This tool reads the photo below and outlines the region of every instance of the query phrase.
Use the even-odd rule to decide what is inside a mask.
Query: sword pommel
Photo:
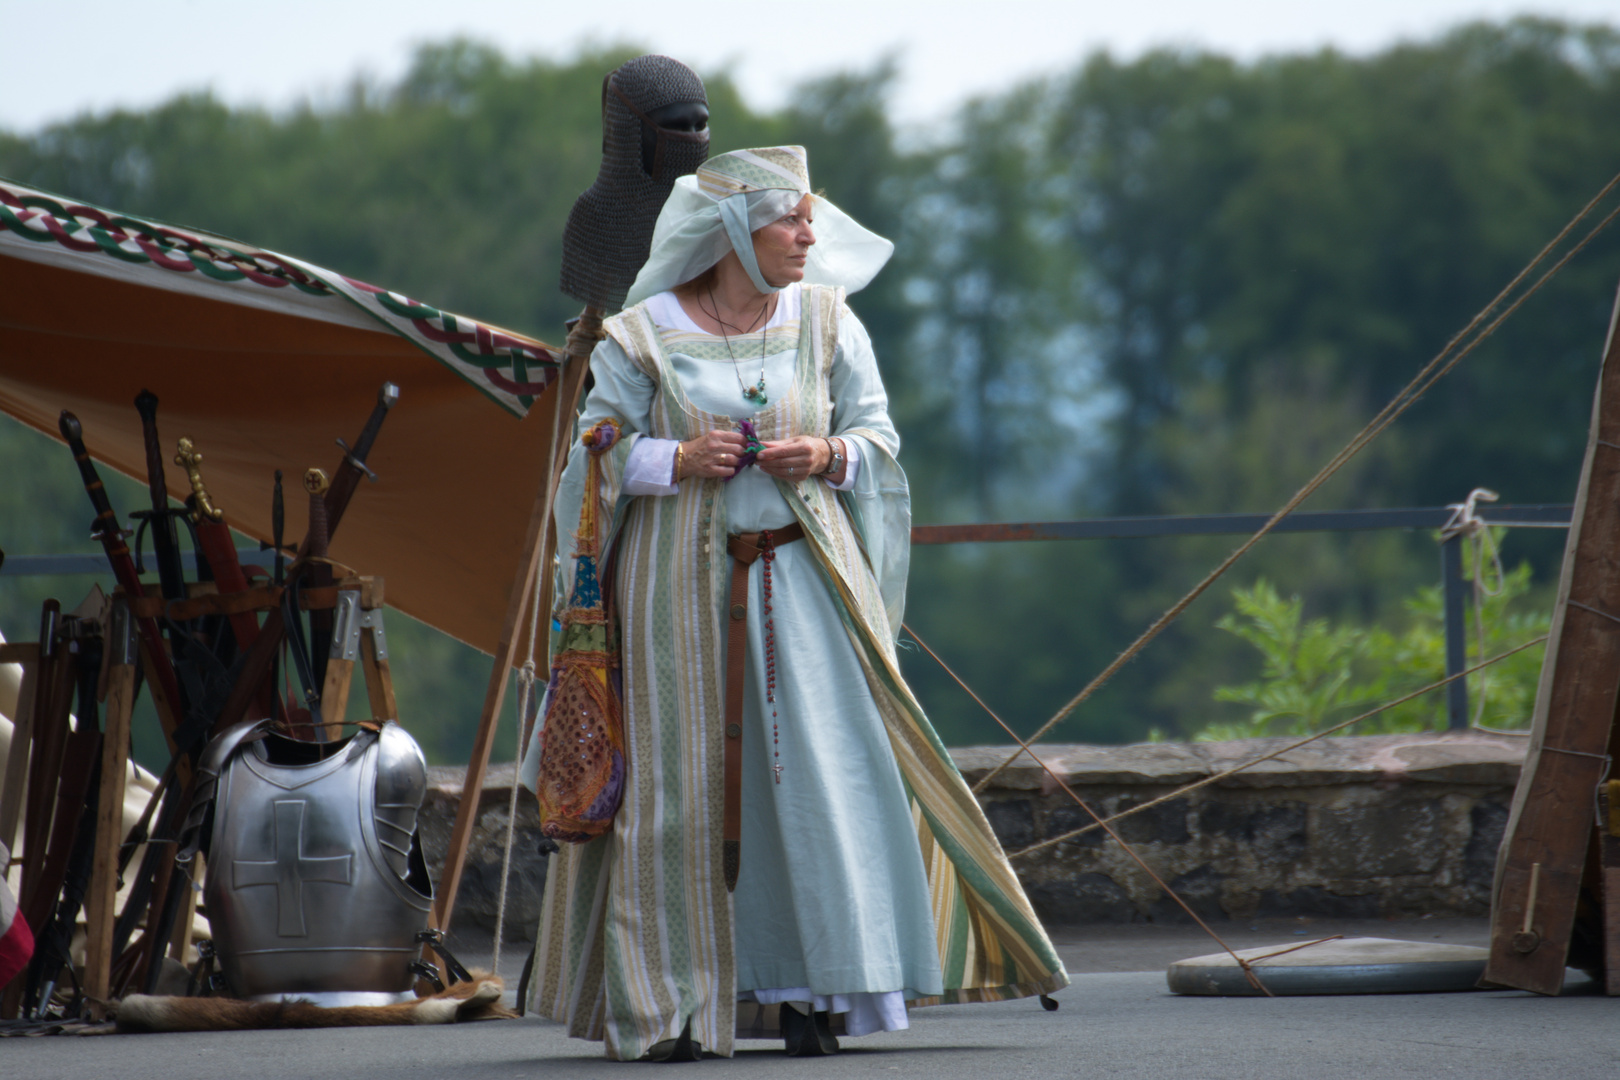
[[[83,438],[82,425],[76,416],[69,411],[64,410],[59,416],[59,428],[65,440],[77,452],[78,447],[82,446]]]
[[[399,400],[400,391],[398,385],[386,381],[379,390],[378,401],[379,406],[385,410],[390,410]]]
[[[151,390],[143,388],[133,401],[141,418],[147,423],[151,424],[156,422],[156,413],[159,402],[158,398]]]
[[[330,483],[326,473],[321,469],[312,467],[306,470],[303,479],[303,484],[307,492],[313,495],[323,495],[328,490]]]

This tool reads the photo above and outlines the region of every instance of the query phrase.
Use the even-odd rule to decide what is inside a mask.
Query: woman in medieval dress
[[[789,1053],[832,1053],[829,1013],[852,1035],[907,1027],[907,1005],[993,1000],[1048,992],[1067,984],[1060,963],[977,805],[900,675],[895,653],[908,562],[909,499],[883,387],[866,331],[844,302],[886,263],[893,247],[811,193],[804,149],[780,146],[725,154],[678,182],[657,223],[650,257],[590,362],[595,384],[581,414],[581,430],[613,417],[625,435],[603,456],[599,514],[612,525],[615,594],[621,621],[627,790],[611,832],[551,859],[531,984],[534,1010],[568,1024],[571,1036],[605,1040],[609,1058],[666,1060],[732,1052],[739,1001],[779,1006]],[[740,866],[728,891],[724,853],[726,656],[734,606],[728,536],[760,533],[770,553],[746,566],[746,647],[742,695]],[[557,536],[571,537],[579,520],[585,468],[577,447],[557,499]],[[538,754],[532,746],[525,769],[532,785]]]

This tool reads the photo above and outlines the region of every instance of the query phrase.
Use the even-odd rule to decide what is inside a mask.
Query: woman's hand
[[[831,463],[831,451],[826,439],[813,436],[796,436],[783,440],[764,442],[756,463],[760,469],[770,475],[793,481],[822,474]]]
[[[745,438],[740,432],[712,430],[701,436],[682,442],[678,453],[674,479],[678,481],[687,477],[725,478],[731,476],[745,451]]]

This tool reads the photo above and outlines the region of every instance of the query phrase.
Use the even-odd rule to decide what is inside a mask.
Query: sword
[[[132,514],[151,527],[162,595],[165,601],[183,600],[188,596],[175,520],[186,513],[170,507],[157,419],[158,397],[144,388],[134,401],[142,421],[151,510]],[[186,699],[188,719],[222,695],[216,684],[227,675],[227,665],[231,659],[231,643],[222,637],[219,616],[206,616],[199,620],[163,619],[159,625],[167,628],[174,670]],[[199,567],[199,578],[206,580],[212,571],[206,560]],[[136,536],[137,572],[141,569],[138,558],[140,533]],[[192,544],[199,546],[195,530]],[[203,640],[193,636],[202,630]]]
[[[131,598],[144,597],[143,587],[113,509],[83,440],[82,425],[73,413],[64,410],[59,417],[59,428],[77,463],[84,486],[95,510],[94,535],[101,541],[117,581]],[[176,744],[175,735],[185,708],[185,701],[156,620],[150,617],[138,617],[136,624],[152,674],[154,692],[163,698],[158,711],[170,752],[175,755],[190,749]],[[176,772],[184,783],[190,780],[190,762],[182,761]]]
[[[304,474],[304,486],[309,498],[308,525],[305,543],[299,550],[299,558],[305,560],[304,576],[311,587],[324,587],[333,584],[332,569],[328,562],[330,532],[325,497],[331,485],[323,470],[311,467]],[[298,642],[295,651],[308,662],[314,685],[306,688],[306,698],[319,694],[318,688],[324,688],[326,669],[332,643],[333,612],[329,610],[311,610],[308,614],[310,629],[307,654],[303,653],[303,642]],[[324,741],[324,733],[316,718],[315,737]],[[308,705],[313,713],[317,711],[318,701],[309,701]],[[296,619],[296,609],[289,609]]]
[[[284,582],[284,519],[283,474],[278,468],[274,475],[274,485],[272,505],[272,540],[275,550],[274,578],[273,583],[279,588]]]
[[[379,392],[377,404],[353,448],[338,440],[346,455],[324,498],[329,536],[335,534],[344,512],[362,476],[375,476],[365,463],[383,422],[400,395],[398,386],[386,382]],[[258,687],[266,678],[285,638],[287,628],[281,610],[270,611],[256,641],[246,657],[235,686],[215,722],[212,732],[216,734],[242,719]],[[295,562],[292,573],[301,573],[303,568]]]
[[[399,388],[393,383],[384,383],[379,392],[377,403],[352,449],[340,438],[335,442],[344,452],[344,459],[331,481],[331,485],[325,496],[326,515],[328,520],[329,535],[334,532],[363,476],[375,483],[376,475],[365,463],[382,425],[388,414],[399,398]]]
[[[185,470],[193,493],[187,499],[199,548],[222,596],[247,592],[250,585],[238,559],[235,543],[223,511],[214,504],[201,475],[202,455],[188,436],[178,440],[174,462]],[[257,640],[260,630],[257,616],[252,611],[231,613],[228,618],[238,653],[245,654]],[[262,686],[254,699],[255,711],[263,715],[272,715],[276,708],[272,682]]]
[[[222,510],[215,506],[206,488],[200,469],[203,457],[189,436],[178,439],[174,462],[186,471],[193,494],[187,499],[200,548],[220,593],[225,595],[246,592],[250,586],[238,559],[234,541]],[[250,612],[238,612],[228,617],[239,650],[248,650],[258,637],[259,627],[256,617]]]
[[[184,599],[186,594],[181,552],[166,486],[165,465],[161,448],[156,415],[159,399],[149,390],[143,389],[134,402],[141,418],[147,463],[148,483],[152,509],[149,516],[163,597],[167,600]]]

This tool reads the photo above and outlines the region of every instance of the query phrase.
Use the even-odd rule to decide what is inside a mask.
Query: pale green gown
[[[615,591],[621,616],[628,782],[612,832],[586,844],[568,845],[550,862],[531,987],[534,1009],[565,1023],[575,1037],[605,1040],[609,1057],[631,1060],[690,1024],[692,1038],[722,1056],[732,1053],[738,995],[773,1001],[815,996],[817,1006],[847,1012],[852,1031],[904,1026],[903,1002],[991,1001],[1051,991],[1067,983],[1062,968],[978,806],[900,675],[893,641],[903,607],[910,503],[894,455],[899,448],[869,340],[835,288],[788,288],[763,345],[768,406],[756,413],[740,387],[760,379],[761,335],[724,339],[696,331],[654,300],[614,318],[592,358],[593,385],[581,427],[615,416],[628,436],[603,459],[602,502],[615,521]],[[767,440],[797,433],[838,435],[857,445],[861,464],[853,491],[837,494],[820,479],[776,481],[752,467],[728,482],[687,478],[674,495],[625,495],[640,435],[674,440],[751,415]],[[765,701],[763,561],[750,567],[749,662],[745,706],[741,875],[735,894],[725,891],[720,854],[725,601],[731,567],[724,536],[798,521],[807,537],[780,548],[772,568],[777,684],[774,731]],[[557,526],[565,554],[583,496],[583,455],[575,451],[557,497]],[[531,787],[538,756],[531,743],[524,776]]]
[[[742,869],[733,901],[738,990],[781,1001],[781,991],[805,990],[822,998],[863,994],[938,995],[942,988],[926,878],[906,796],[888,739],[858,660],[809,546],[802,542],[781,547],[771,568],[777,685],[774,706],[766,702],[765,562],[751,566],[744,724]],[[700,331],[668,293],[648,301],[682,391],[697,409],[742,420],[786,406],[799,362],[798,291],[787,289],[766,332],[725,338]],[[887,423],[886,401],[867,333],[852,314],[839,325],[840,351],[830,382],[835,431]],[[619,417],[630,430],[644,430],[655,387],[607,341],[593,357],[594,387],[584,409],[582,429],[605,416]],[[723,485],[728,530],[733,533],[785,527],[796,519],[771,477],[751,467]],[[904,1025],[903,1003],[854,1000],[856,1029]],[[759,380],[762,367],[769,400],[761,411],[741,391]]]

